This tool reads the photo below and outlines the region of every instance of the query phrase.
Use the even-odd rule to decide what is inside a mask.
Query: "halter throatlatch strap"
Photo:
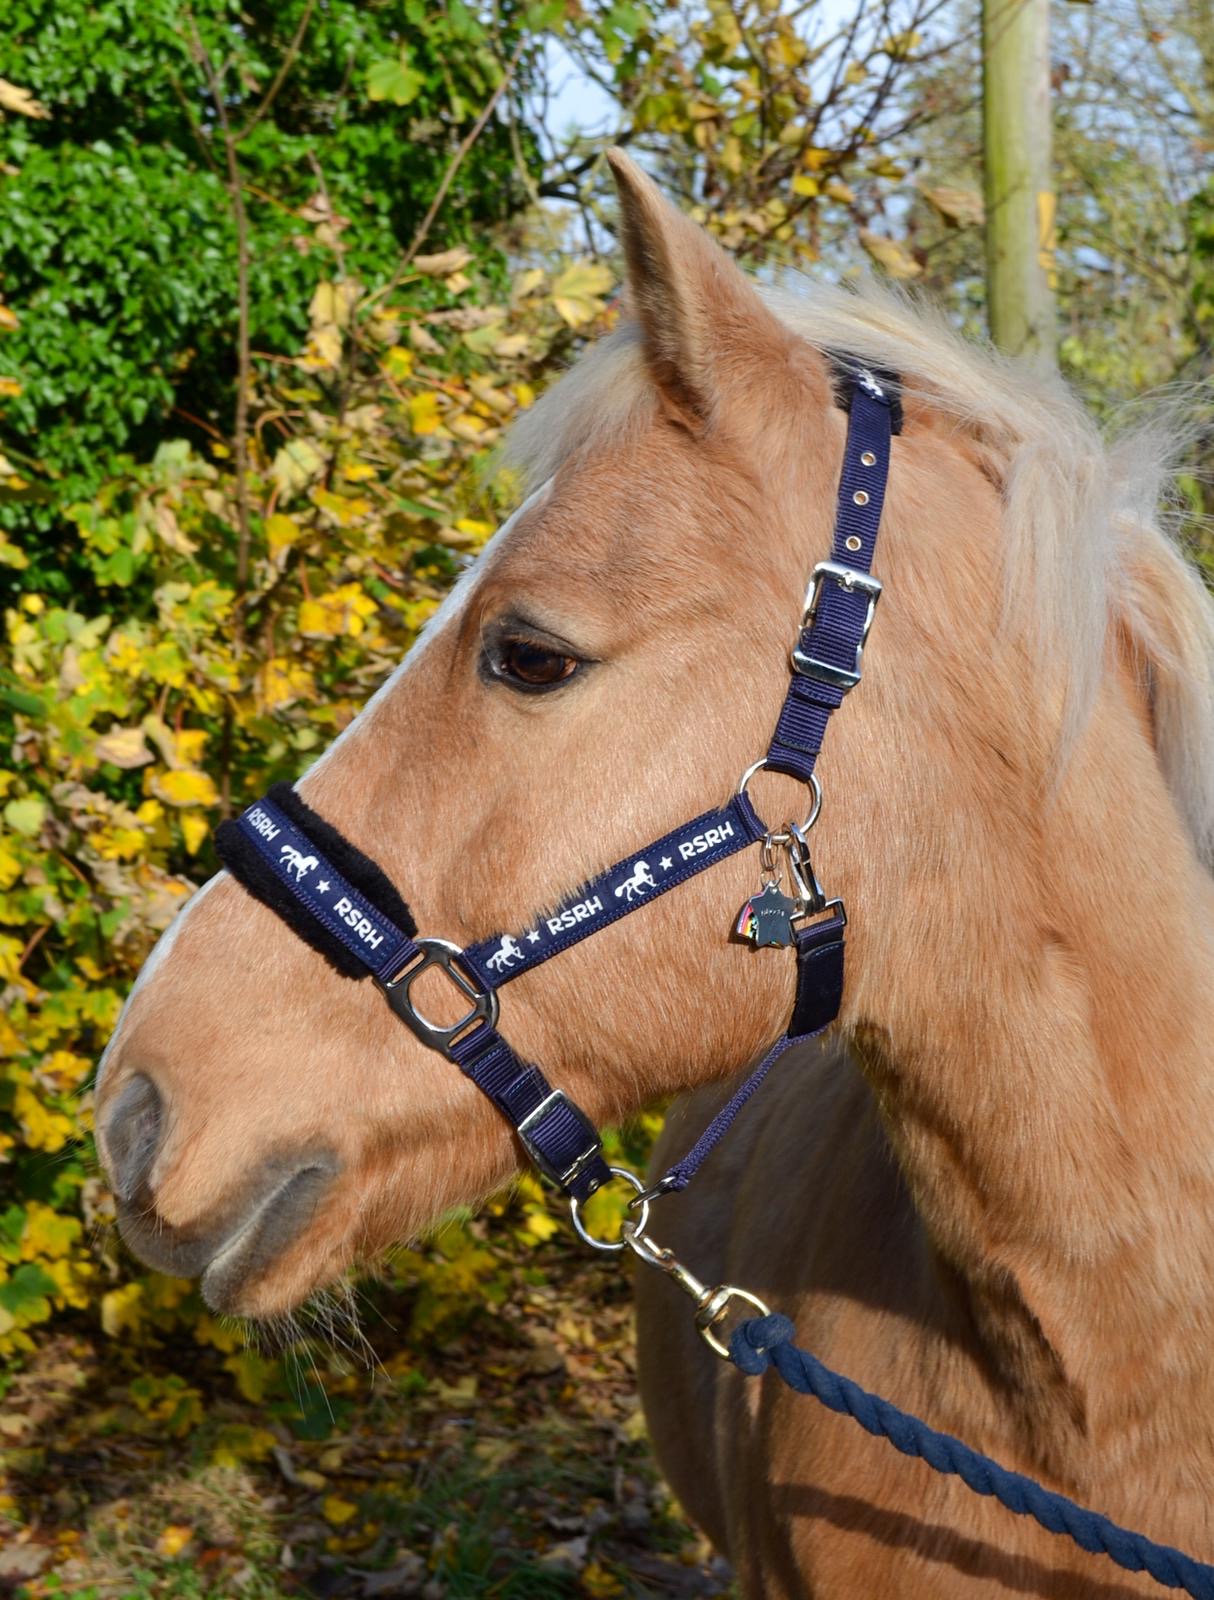
[[[508,1120],[540,1172],[580,1202],[612,1177],[592,1121],[534,1065],[522,1061],[496,1029],[499,987],[767,835],[743,788],[726,807],[703,813],[592,878],[553,910],[514,933],[501,933],[463,949],[439,939],[420,938],[407,905],[381,868],[302,801],[292,788],[281,783],[215,834],[220,859],[248,890],[347,978],[371,977],[418,1040],[455,1062]],[[881,586],[869,573],[884,497],[897,392],[887,376],[862,369],[849,375],[849,420],[832,557],[815,569],[792,657],[792,680],[767,757],[761,764],[809,782],[828,719],[860,677],[862,653]],[[825,914],[796,927],[797,994],[789,1030],[715,1119],[688,1157],[669,1172],[661,1188],[683,1188],[785,1048],[828,1027],[838,1014],[842,996],[845,917],[838,902],[828,903]],[[411,997],[414,981],[436,966],[467,1005],[465,1016],[449,1027],[430,1022]],[[807,899],[801,909],[811,913],[823,902]]]
[[[791,653],[792,678],[763,766],[809,783],[812,778],[830,717],[861,678],[863,652],[882,587],[870,572],[887,485],[892,434],[901,430],[901,398],[893,375],[861,368],[847,374],[848,425],[831,556],[815,568],[805,602],[799,638]],[[824,1031],[839,1015],[843,995],[845,915],[836,915],[803,926],[796,932],[797,964],[796,998],[788,1029],[718,1113],[688,1153],[672,1165],[650,1193],[684,1190],[783,1053],[791,1046]],[[843,375],[841,357],[834,360],[836,381]]]

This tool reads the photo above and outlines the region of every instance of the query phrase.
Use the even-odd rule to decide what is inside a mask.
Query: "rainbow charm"
[[[740,909],[734,924],[734,934],[736,938],[748,941],[754,948],[771,947],[787,947],[793,945],[792,918],[801,910],[799,902],[783,894],[775,883],[766,884],[759,894],[751,897]]]

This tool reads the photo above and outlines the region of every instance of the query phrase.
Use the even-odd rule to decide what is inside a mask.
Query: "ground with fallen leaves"
[[[372,1288],[361,1320],[376,1357],[371,1365],[322,1347],[263,1363],[263,1380],[251,1384],[249,1357],[197,1344],[186,1331],[137,1346],[62,1325],[9,1382],[0,1413],[0,1589],[23,1600],[68,1594],[83,1600],[142,1600],[146,1597],[399,1596],[559,1600],[565,1596],[701,1598],[734,1594],[728,1571],[682,1517],[652,1465],[636,1395],[634,1334],[628,1274],[580,1251],[562,1232],[514,1261],[489,1304],[422,1344],[416,1335],[417,1287]]]

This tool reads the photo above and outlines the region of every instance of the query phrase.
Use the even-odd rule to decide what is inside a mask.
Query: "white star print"
[[[533,943],[538,942],[540,936],[538,931],[531,931],[526,935],[528,942]]]
[[[669,870],[673,864],[671,857],[665,856],[661,859],[660,864],[662,870]]]
[[[330,888],[329,882],[325,880],[321,880],[316,886],[319,893],[327,893]]]

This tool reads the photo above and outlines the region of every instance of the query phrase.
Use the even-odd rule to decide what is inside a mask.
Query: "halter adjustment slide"
[[[598,1157],[602,1149],[602,1142],[597,1130],[587,1115],[561,1089],[555,1089],[517,1125],[516,1132],[533,1163],[545,1178],[562,1190],[567,1190]],[[534,1138],[532,1132],[548,1115],[559,1107],[585,1132],[586,1146],[563,1171],[556,1168]]]
[[[861,665],[863,653],[882,591],[882,583],[871,574],[832,560],[817,563],[814,569],[803,612],[802,629],[813,629],[823,589],[828,580],[850,594],[858,592],[868,597],[867,610],[855,648],[854,667],[849,670],[811,655],[803,648],[803,639],[792,649],[790,657],[793,670],[799,675],[827,685],[845,694],[861,681]]]

